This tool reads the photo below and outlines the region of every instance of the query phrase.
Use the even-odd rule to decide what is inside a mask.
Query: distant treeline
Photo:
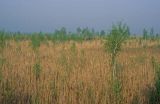
[[[98,39],[103,38],[101,39],[106,38],[107,38],[108,34],[109,33],[104,30],[99,31],[95,31],[94,29],[85,28],[81,28],[79,26],[76,30],[76,32],[68,32],[66,28],[65,27],[61,27],[63,28],[57,29],[52,33],[38,32],[30,33],[14,32],[7,32],[4,30],[0,30],[0,39],[13,39],[17,41],[20,40],[26,40],[34,38],[41,40],[45,40],[58,41],[66,41],[73,40],[77,41],[88,40]],[[150,30],[144,29],[143,28],[142,34],[134,34],[130,33],[130,29],[128,27],[128,31],[129,33],[131,38],[137,38],[135,37],[146,39],[156,39],[160,38],[160,34],[159,33],[155,33],[153,28],[149,29]]]

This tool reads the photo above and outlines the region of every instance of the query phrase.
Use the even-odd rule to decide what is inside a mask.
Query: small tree
[[[151,40],[154,40],[155,39],[154,28],[151,28],[150,31],[150,36]]]
[[[79,26],[76,30],[78,35],[80,35],[82,30],[81,29]]]
[[[129,36],[130,31],[129,33],[129,28],[126,24],[122,24],[121,22],[116,25],[115,24],[112,26],[112,30],[110,32],[108,36],[105,44],[106,50],[110,53],[111,59],[111,66],[114,66],[116,57],[118,54],[118,53],[121,49],[122,44]]]
[[[85,27],[82,31],[82,35],[85,41],[86,40],[90,40],[92,38],[92,34],[88,27],[86,29]]]
[[[148,39],[148,32],[144,27],[143,32],[143,39],[146,40]]]
[[[148,36],[149,32],[147,31],[148,30],[144,28],[143,31],[143,37],[144,43],[143,41],[143,46],[145,49],[147,45],[147,41],[149,37],[149,34]]]
[[[154,29],[152,27],[150,31],[150,36],[154,36]]]
[[[100,31],[100,36],[103,37],[105,36],[105,31],[103,30]]]
[[[112,29],[109,34],[106,41],[105,46],[110,55],[111,59],[111,63],[112,75],[112,88],[114,97],[113,100],[116,104],[119,104],[121,101],[120,95],[121,89],[122,85],[121,87],[121,82],[119,78],[118,77],[118,72],[117,74],[118,70],[117,72],[118,68],[115,66],[117,66],[116,62],[116,58],[122,47],[122,43],[128,38],[130,33],[129,31],[129,27],[125,24],[122,24],[121,22],[117,24],[112,26]]]

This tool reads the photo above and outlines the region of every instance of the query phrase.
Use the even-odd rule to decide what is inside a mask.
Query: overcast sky
[[[156,32],[160,32],[160,0],[0,0],[0,29],[5,29],[6,31],[10,31],[33,32],[37,32],[41,31],[48,32],[53,32],[54,30],[63,26],[67,28],[67,29],[71,31],[76,30],[77,27],[84,27],[95,28],[95,30],[100,30],[102,29],[109,30],[112,24],[118,21],[122,21],[128,24],[130,27],[133,33],[141,33],[143,28],[149,28],[153,27]]]

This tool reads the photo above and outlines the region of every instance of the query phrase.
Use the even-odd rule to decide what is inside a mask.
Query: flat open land
[[[1,73],[0,88],[0,103],[3,104],[113,104],[112,94],[110,85],[111,81],[110,55],[105,51],[104,44],[103,40],[95,40],[79,42],[72,41],[64,42],[54,43],[50,41],[42,42],[40,46],[35,52],[33,48],[30,40],[18,41],[10,40],[7,41],[2,53],[0,56]],[[154,41],[148,40],[145,47],[140,43],[138,39],[131,39],[126,41],[121,50],[117,58],[117,67],[120,72],[119,77],[122,83],[121,88],[121,92],[120,96],[122,104],[148,104],[149,97],[150,91],[154,90],[155,78],[155,71],[152,64],[152,60],[153,56],[157,61],[160,61],[160,46],[158,45],[158,41]]]

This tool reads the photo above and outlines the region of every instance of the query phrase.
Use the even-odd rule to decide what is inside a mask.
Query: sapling
[[[31,37],[32,47],[33,48],[36,58],[35,62],[36,60],[36,62],[33,67],[33,72],[35,76],[36,82],[36,96],[34,100],[36,101],[33,101],[37,104],[39,104],[40,103],[39,98],[40,100],[39,95],[39,89],[40,91],[39,85],[38,87],[41,72],[42,69],[40,63],[40,56],[39,58],[40,54],[39,49],[41,40],[39,35],[34,35]]]
[[[114,97],[116,101],[116,104],[118,104],[122,101],[120,101],[120,95],[119,97],[121,90],[121,82],[118,77],[118,68],[116,67],[117,65],[116,58],[121,50],[122,46],[122,43],[124,43],[124,41],[128,38],[130,33],[129,31],[129,27],[125,24],[122,24],[121,22],[117,24],[112,26],[112,29],[109,34],[106,41],[105,45],[106,49],[109,53],[111,58],[111,62],[110,66],[111,64],[112,74],[112,88]]]
[[[114,25],[113,24],[112,29],[109,34],[106,41],[105,45],[106,49],[109,53],[111,58],[111,62],[112,72],[113,70],[112,74],[112,77],[115,77],[116,71],[115,66],[116,68],[116,58],[118,54],[121,50],[122,46],[122,44],[129,36],[129,28],[126,24],[122,24],[121,22],[116,25]]]
[[[147,44],[148,35],[148,31],[145,29],[143,29],[143,41],[144,39],[143,47],[146,48]]]

